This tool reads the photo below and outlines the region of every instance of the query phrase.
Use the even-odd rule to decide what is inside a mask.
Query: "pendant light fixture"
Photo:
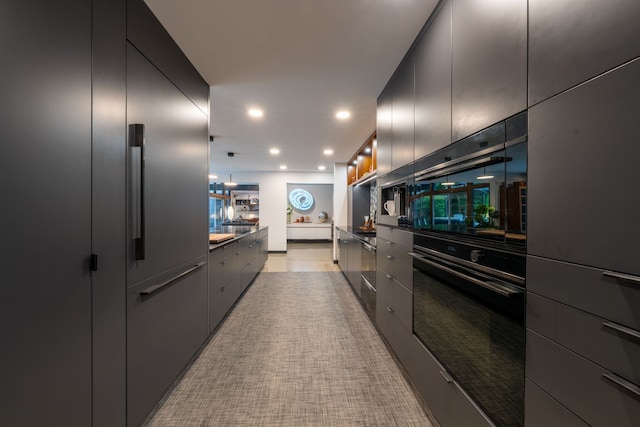
[[[232,180],[232,163],[231,159],[229,161],[229,180],[223,184],[226,187],[234,187],[238,185],[237,183]],[[227,154],[228,158],[233,158],[235,153],[231,152],[228,152]]]

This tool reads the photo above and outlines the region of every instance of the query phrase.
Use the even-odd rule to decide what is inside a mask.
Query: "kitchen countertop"
[[[335,227],[340,230],[351,234],[355,237],[364,242],[375,247],[377,242],[376,243],[376,239],[375,228],[371,231],[367,231],[357,228],[359,227],[345,226],[337,226]]]
[[[211,251],[247,236],[251,234],[267,228],[266,226],[242,226],[235,225],[231,226],[220,226],[213,230],[209,230],[211,234],[234,234],[235,237],[216,244],[209,244],[209,250]]]

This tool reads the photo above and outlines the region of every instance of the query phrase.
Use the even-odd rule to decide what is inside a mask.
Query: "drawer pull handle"
[[[182,272],[159,284],[154,285],[147,288],[141,291],[140,290],[140,295],[149,295],[157,291],[165,286],[170,284],[187,275],[205,265],[206,265],[206,262],[201,262],[194,265],[186,270]]]
[[[386,278],[388,279],[392,279],[394,277],[390,276],[392,275],[386,274]]]
[[[453,379],[448,373],[444,371],[440,371],[441,376],[444,378],[447,383],[451,383],[453,380]]]
[[[619,386],[623,388],[629,392],[637,398],[640,398],[640,387],[614,374],[610,373],[602,374],[602,378],[606,379]]]
[[[626,281],[640,286],[640,277],[621,273],[610,271],[603,271],[602,276]]]
[[[603,326],[614,330],[622,333],[626,335],[634,338],[640,340],[640,332],[637,331],[612,322],[604,322]]]
[[[388,241],[385,242],[389,245],[392,245],[392,242]]]
[[[389,313],[393,313],[393,311],[394,311],[391,307],[387,306],[386,309]]]
[[[393,259],[393,256],[389,255],[386,255],[386,258],[391,259]]]

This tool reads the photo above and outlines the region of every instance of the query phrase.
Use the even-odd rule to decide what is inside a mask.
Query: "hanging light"
[[[237,183],[232,180],[232,172],[231,174],[232,168],[232,163],[230,159],[229,164],[229,171],[230,169],[229,176],[229,180],[223,184],[226,187],[234,187],[238,185]],[[233,158],[235,153],[231,152],[228,152],[227,155],[229,158]]]
[[[476,179],[481,180],[485,180],[494,178],[494,175],[487,175],[486,172],[486,168],[487,167],[483,168],[483,175],[477,177]]]

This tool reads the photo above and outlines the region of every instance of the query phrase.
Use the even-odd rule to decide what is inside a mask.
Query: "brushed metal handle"
[[[611,373],[605,373],[601,377],[619,386],[629,392],[637,398],[640,398],[640,388],[635,384],[628,381],[623,378]]]
[[[413,258],[433,267],[465,280],[469,282],[482,287],[503,296],[508,297],[515,294],[520,294],[524,291],[512,288],[489,281],[483,281],[453,269],[427,259],[415,253],[409,253]]]
[[[207,263],[203,261],[172,277],[168,279],[163,282],[149,287],[141,291],[140,290],[140,295],[149,295],[156,292],[160,289],[181,278],[187,275],[203,266]]]
[[[134,260],[145,260],[146,256],[146,229],[145,200],[145,124],[131,124],[129,127],[129,143],[131,147],[140,148],[140,164],[139,179],[140,184],[138,202],[139,200],[139,209],[137,221],[138,227],[138,234],[134,239]]]
[[[391,259],[393,259],[393,256],[389,255],[386,255],[386,258]]]
[[[394,311],[391,307],[387,306],[386,309],[389,313],[393,313]]]
[[[389,241],[387,241],[385,242],[389,245],[392,245],[393,243]]]
[[[394,277],[390,276],[392,275],[386,274],[386,278],[388,279],[392,279]]]
[[[603,271],[601,276],[613,278],[619,280],[623,280],[632,283],[632,284],[640,286],[640,277],[632,275],[621,273],[610,271]]]
[[[443,371],[439,371],[441,375],[445,380],[447,383],[451,383],[453,380],[453,379],[447,372]]]
[[[626,335],[634,338],[640,340],[640,332],[630,328],[611,322],[605,322],[604,321],[603,326],[609,328]]]

